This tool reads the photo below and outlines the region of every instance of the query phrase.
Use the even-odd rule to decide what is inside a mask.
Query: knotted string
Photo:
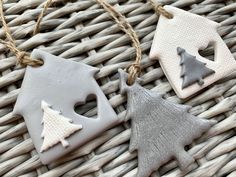
[[[123,15],[121,13],[114,9],[114,7],[112,6],[104,0],[96,0],[112,17],[116,22],[118,24],[122,31],[126,33],[130,38],[136,51],[136,58],[134,62],[127,68],[128,72],[128,78],[127,83],[130,85],[132,85],[141,72],[141,66],[142,50],[140,44],[140,42],[136,33],[133,28]],[[150,0],[150,2],[156,12],[156,13],[161,14],[166,17],[169,18],[173,18],[173,15],[166,11],[160,4],[157,4],[153,1],[155,0]]]
[[[3,28],[4,29],[6,38],[9,41],[5,41],[1,39],[0,38],[0,42],[6,46],[12,53],[14,53],[17,59],[17,63],[15,64],[19,64],[24,67],[29,66],[35,67],[43,65],[43,61],[39,59],[32,59],[28,53],[17,48],[15,42],[15,41],[12,36],[11,32],[6,22],[3,10],[3,4],[2,0],[0,0],[0,16]],[[39,16],[35,26],[34,33],[35,34],[39,31],[39,27],[42,19],[47,9],[50,5],[52,1],[53,0],[47,0],[42,11]]]

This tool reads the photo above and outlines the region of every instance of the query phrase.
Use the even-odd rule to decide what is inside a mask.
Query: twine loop
[[[24,58],[26,54],[25,52],[21,51],[18,53],[17,54],[17,58],[20,60],[24,60]]]
[[[17,64],[19,64],[25,66],[25,62],[22,62],[25,60],[26,54],[25,52],[21,51],[20,51],[16,53],[16,57],[18,60],[17,59]]]
[[[128,83],[129,85],[133,84],[137,77],[140,73],[141,71],[140,67],[140,63],[142,56],[142,51],[140,45],[140,43],[138,37],[136,33],[129,22],[127,20],[122,14],[113,8],[110,4],[105,1],[107,0],[96,0],[111,16],[116,22],[121,29],[123,31],[129,36],[132,42],[136,52],[136,58],[134,63],[129,66],[128,73]]]
[[[9,41],[5,41],[1,39],[0,38],[0,42],[6,46],[12,53],[14,53],[17,59],[17,63],[15,64],[19,64],[24,67],[29,66],[35,67],[43,65],[43,61],[40,59],[32,59],[28,53],[17,48],[15,42],[13,38],[10,30],[6,22],[3,10],[3,4],[2,0],[0,0],[0,16],[3,28],[4,29],[6,38]],[[52,1],[53,0],[47,0],[46,5],[45,5],[43,10],[39,16],[35,27],[34,33],[36,34],[39,29],[39,25],[46,10]]]
[[[34,67],[40,66],[43,65],[43,61],[39,59],[31,59],[31,58],[27,52],[22,51],[18,50],[19,51],[15,53],[17,60],[17,64],[22,65],[20,66],[26,67],[28,65]]]

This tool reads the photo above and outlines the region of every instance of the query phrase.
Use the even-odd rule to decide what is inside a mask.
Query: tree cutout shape
[[[206,63],[204,63],[196,59],[196,56],[191,55],[184,50],[183,48],[179,47],[177,49],[178,56],[179,54],[181,57],[180,65],[182,66],[181,74],[180,75],[183,79],[182,85],[182,89],[183,89],[197,82],[200,86],[204,84],[204,78],[214,73],[215,73],[215,71],[206,67]]]
[[[42,122],[44,126],[42,132],[41,137],[44,138],[41,148],[40,152],[43,152],[47,150],[51,147],[59,143],[61,143],[64,148],[68,147],[69,145],[68,141],[64,139],[68,137],[72,134],[81,129],[82,129],[82,125],[78,125],[72,124],[72,120],[65,117],[59,112],[52,109],[49,104],[48,104],[44,101],[41,102],[41,107],[44,113]]]
[[[127,111],[125,119],[131,119],[131,133],[129,150],[131,151],[138,150],[138,172],[137,177],[148,177],[153,171],[158,169],[161,165],[165,163],[173,157],[175,157],[179,163],[180,167],[184,170],[194,161],[193,157],[185,151],[184,146],[189,145],[194,139],[198,137],[216,123],[215,121],[198,118],[187,112],[192,107],[176,104],[163,99],[161,95],[155,92],[145,89],[136,82],[130,86],[126,85],[127,75],[120,69],[120,89],[122,94],[127,94]]]

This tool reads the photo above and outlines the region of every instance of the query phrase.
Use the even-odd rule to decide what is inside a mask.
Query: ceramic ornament
[[[41,148],[40,152],[46,151],[48,149],[56,144],[60,142],[61,143],[63,147],[68,147],[69,145],[68,141],[65,139],[75,132],[81,129],[82,129],[82,125],[80,125],[72,124],[72,120],[65,117],[60,112],[53,110],[49,104],[42,100],[41,104],[41,108],[42,108],[44,113],[42,122],[43,124],[43,130],[41,136],[44,139]]]
[[[169,81],[176,93],[181,98],[185,98],[190,96],[207,86],[224,77],[236,70],[236,61],[224,42],[217,32],[217,28],[221,25],[220,24],[198,15],[170,6],[164,6],[165,10],[173,14],[173,19],[168,19],[161,15],[159,19],[150,53],[150,59],[159,60],[161,66]],[[182,68],[180,64],[182,57],[178,54],[177,49],[178,47],[182,48],[189,54],[196,57],[196,62],[201,63],[205,63],[205,70],[198,71],[194,70],[193,76],[200,76],[201,81],[197,81],[196,78],[190,81],[184,81],[184,77],[181,77],[181,72]],[[214,45],[214,62],[200,55],[198,50],[203,50],[210,45]],[[212,71],[207,71],[206,67]],[[184,67],[191,67],[190,65]],[[183,85],[184,82],[185,88]]]
[[[203,79],[208,76],[215,73],[213,70],[206,67],[206,63],[204,63],[200,61],[197,60],[196,57],[189,54],[182,48],[178,46],[177,51],[178,55],[182,56],[181,57],[180,64],[182,68],[180,75],[183,79],[182,85],[182,89],[183,89],[197,82],[200,86],[204,84],[204,80]]]
[[[122,94],[127,94],[127,109],[126,120],[131,119],[131,134],[129,150],[131,151],[138,150],[138,172],[137,177],[148,177],[153,171],[157,170],[160,166],[168,161],[173,157],[177,159],[179,166],[184,170],[195,160],[185,151],[184,146],[189,144],[212,126],[215,122],[196,117],[188,113],[190,107],[173,103],[165,100],[158,93],[145,89],[136,82],[130,86],[126,85],[127,78],[127,74],[120,70],[120,88]]]
[[[98,72],[96,68],[80,63],[63,59],[40,50],[33,50],[31,57],[34,58],[41,58],[45,63],[39,67],[33,67],[27,66],[20,93],[16,102],[13,113],[24,117],[28,130],[37,151],[43,164],[47,164],[61,157],[76,148],[77,148],[112,126],[119,122],[116,114],[109,103],[109,102],[94,78],[94,74]],[[75,112],[75,106],[86,102],[86,97],[94,95],[97,100],[97,118],[88,118]]]

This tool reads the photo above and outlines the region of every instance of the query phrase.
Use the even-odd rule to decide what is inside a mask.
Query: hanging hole
[[[199,54],[203,57],[209,60],[214,61],[215,59],[215,46],[214,42],[210,42],[206,48],[205,49],[201,49],[199,50]]]
[[[74,109],[77,114],[82,115],[89,118],[96,119],[98,115],[97,114],[97,108],[98,110],[97,103],[97,98],[95,94],[92,94],[88,95],[84,103],[76,103]]]

